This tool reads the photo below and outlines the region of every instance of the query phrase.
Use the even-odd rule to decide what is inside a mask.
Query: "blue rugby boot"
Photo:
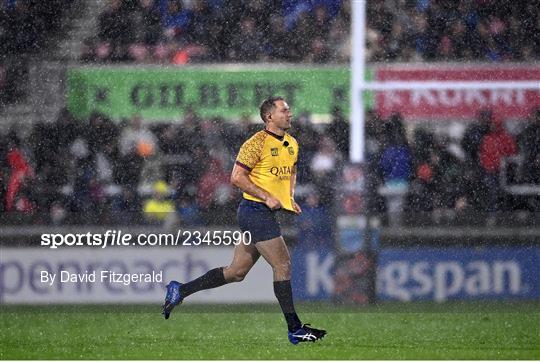
[[[181,296],[180,288],[182,284],[176,281],[171,281],[167,286],[167,291],[166,293],[165,302],[162,307],[163,308],[162,313],[166,319],[170,318],[169,317],[171,312],[175,306],[182,303],[183,299],[182,294]]]
[[[288,337],[290,342],[295,345],[301,342],[314,342],[321,339],[328,333],[324,330],[317,329],[310,327],[310,324],[304,324],[301,328],[294,332],[288,332]]]

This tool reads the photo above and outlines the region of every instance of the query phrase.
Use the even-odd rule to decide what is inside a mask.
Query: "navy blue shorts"
[[[269,207],[262,203],[249,200],[243,199],[238,207],[237,218],[239,226],[242,232],[250,231],[251,237],[251,241],[254,243],[261,241],[269,240],[281,236],[281,231],[279,223],[276,218],[276,211],[272,211]]]

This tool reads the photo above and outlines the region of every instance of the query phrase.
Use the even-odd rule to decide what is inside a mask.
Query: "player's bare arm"
[[[264,201],[269,208],[273,210],[280,209],[282,206],[281,202],[266,191],[254,184],[249,178],[249,171],[235,164],[232,172],[230,181],[234,185],[239,188],[243,191]]]

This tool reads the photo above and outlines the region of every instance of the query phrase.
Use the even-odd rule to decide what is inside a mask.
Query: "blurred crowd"
[[[498,215],[511,211],[521,210],[524,217],[540,210],[540,109],[532,110],[530,119],[522,121],[519,130],[515,133],[509,132],[503,119],[489,110],[483,110],[476,121],[471,123],[465,128],[457,124],[445,134],[420,127],[410,130],[408,138],[400,114],[394,114],[387,120],[382,120],[377,114],[370,112],[366,126],[368,207],[372,215],[386,215],[390,224],[424,222],[424,218],[418,215],[431,215],[431,222],[453,222],[460,218],[465,223],[494,224],[498,219]],[[512,192],[511,185],[526,185],[531,187],[520,188],[528,192]],[[515,222],[514,217],[506,218],[508,222]]]
[[[430,0],[394,0],[392,1],[368,1],[367,21],[368,23],[367,36],[369,59],[373,61],[491,61],[495,62],[508,61],[536,61],[540,59],[540,37],[532,35],[540,33],[540,14],[537,1],[489,0],[468,0],[452,1]]]
[[[275,61],[321,63],[332,61],[343,61],[347,56],[343,41],[348,32],[349,8],[342,5],[340,0],[310,0],[296,1],[288,0],[267,2],[262,0],[245,1],[211,0],[185,1],[179,0],[110,0],[107,9],[100,14],[98,19],[99,29],[96,35],[86,41],[82,61],[128,61],[182,64],[190,62],[252,62]]]
[[[190,62],[260,62],[274,61],[311,63],[348,62],[350,57],[351,4],[348,0],[252,1],[204,0],[110,0],[107,9],[99,15],[99,32],[93,37],[86,40],[83,61],[126,61],[183,64]],[[505,0],[501,1],[490,0],[482,1],[471,0],[453,1],[429,0],[367,1],[367,61],[385,62],[434,61],[534,61],[540,58],[540,39],[530,34],[539,34],[540,16],[535,2]]]
[[[236,206],[242,196],[229,184],[229,175],[240,145],[252,134],[263,127],[263,123],[252,123],[248,116],[230,123],[220,118],[201,119],[195,109],[189,109],[180,122],[152,124],[137,116],[117,122],[95,113],[85,122],[74,120],[65,109],[54,123],[36,123],[30,133],[22,137],[13,129],[5,135],[0,143],[0,169],[1,217],[5,223],[29,219],[36,223],[96,223],[173,222],[192,226],[199,225],[234,224]],[[380,214],[390,223],[401,222],[399,214],[430,213],[434,218],[455,217],[468,211],[492,213],[517,210],[540,212],[539,195],[515,198],[502,187],[501,174],[508,158],[519,160],[513,170],[507,172],[511,183],[540,186],[540,110],[535,110],[520,132],[515,134],[508,132],[502,119],[486,110],[461,133],[438,134],[420,127],[407,131],[399,114],[383,119],[373,112],[369,112],[366,128],[366,171],[367,211],[375,215]],[[303,221],[323,220],[342,211],[333,206],[340,190],[339,181],[348,153],[348,123],[336,107],[330,124],[313,124],[309,114],[299,113],[291,133],[298,139],[301,149],[298,167],[298,185],[296,195],[305,211]]]
[[[98,32],[84,42],[81,60],[90,62],[125,61],[183,64],[190,62],[253,62],[276,61],[311,63],[348,62],[350,57],[351,0],[282,0],[269,2],[262,0],[241,1],[221,0],[107,0],[106,9],[97,15]],[[385,0],[381,1],[367,1],[366,34],[368,60],[380,62],[411,61],[537,61],[540,56],[540,41],[538,36],[540,25],[540,14],[536,1],[491,0],[468,0],[454,1],[432,0]],[[1,0],[0,5],[0,54],[20,54],[41,49],[66,20],[62,15],[72,6],[73,0]]]

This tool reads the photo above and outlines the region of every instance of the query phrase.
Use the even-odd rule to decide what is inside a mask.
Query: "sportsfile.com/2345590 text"
[[[64,246],[88,246],[104,248],[111,246],[211,246],[250,245],[252,239],[249,231],[213,230],[214,231],[183,230],[179,229],[176,233],[149,233],[133,234],[119,230],[108,230],[103,233],[68,233],[64,234],[54,233],[45,233],[41,235],[41,246],[45,246],[53,249]]]

